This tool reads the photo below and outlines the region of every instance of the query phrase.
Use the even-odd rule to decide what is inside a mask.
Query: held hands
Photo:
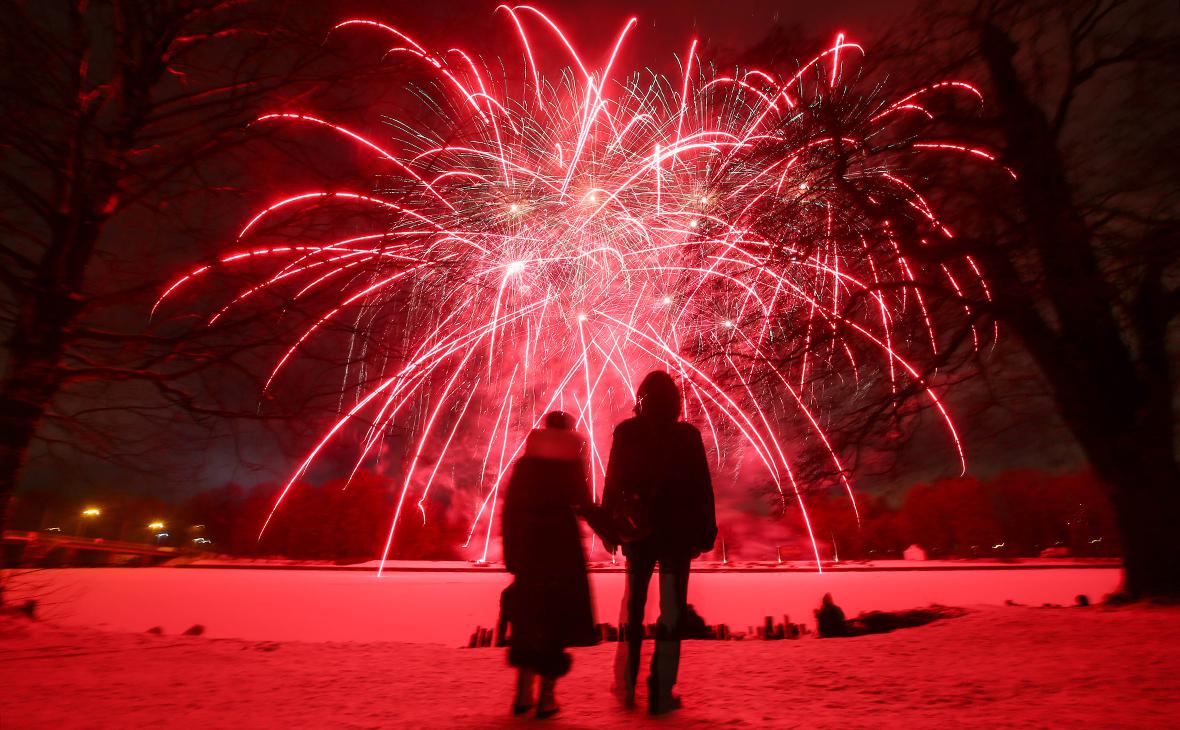
[[[602,542],[603,546],[613,555],[618,548],[619,544],[608,513],[601,505],[590,504],[581,506],[577,511],[579,517],[586,521]]]

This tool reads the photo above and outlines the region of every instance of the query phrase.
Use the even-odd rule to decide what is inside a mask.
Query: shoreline
[[[1074,560],[1055,562],[1035,559],[1017,560],[1011,562],[993,561],[890,561],[834,563],[824,563],[820,572],[814,563],[793,561],[780,564],[752,562],[723,565],[713,563],[693,564],[692,573],[821,573],[960,571],[1049,570],[1076,569],[1123,569],[1122,560],[1099,558],[1084,561]],[[379,561],[339,565],[315,562],[196,561],[156,567],[196,569],[315,570],[350,572],[415,573],[506,573],[504,566],[498,563],[480,564],[472,562],[446,561],[387,561],[382,570]],[[615,565],[599,562],[590,562],[588,573],[622,573],[625,569],[622,563]]]

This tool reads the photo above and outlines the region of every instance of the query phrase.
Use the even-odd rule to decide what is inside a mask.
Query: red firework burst
[[[383,560],[412,498],[421,513],[456,442],[480,438],[483,465],[470,481],[481,485],[467,542],[483,527],[483,558],[487,557],[500,479],[522,446],[524,433],[554,406],[574,411],[590,438],[589,468],[596,494],[604,473],[603,438],[628,407],[632,386],[649,368],[664,368],[681,378],[689,417],[702,423],[717,463],[765,480],[783,497],[796,497],[809,537],[810,521],[788,443],[820,443],[855,507],[850,478],[825,429],[825,383],[835,375],[859,382],[867,371],[895,390],[901,381],[918,385],[938,412],[960,461],[965,457],[953,422],[938,394],[925,383],[915,359],[938,351],[938,337],[919,287],[877,287],[888,274],[915,283],[915,268],[891,242],[889,226],[849,214],[840,193],[819,174],[837,149],[860,159],[854,172],[950,236],[907,172],[907,161],[917,155],[961,153],[995,162],[992,154],[962,144],[891,136],[891,126],[933,115],[925,101],[935,95],[980,93],[967,83],[950,81],[919,89],[892,101],[855,97],[843,80],[856,74],[863,50],[843,37],[785,78],[759,68],[717,74],[698,58],[696,40],[689,45],[678,79],[647,72],[622,73],[615,63],[637,20],[627,21],[602,68],[588,67],[558,25],[533,7],[499,8],[519,38],[524,63],[515,77],[455,48],[437,53],[392,26],[370,20],[346,20],[333,30],[376,34],[392,43],[387,53],[419,61],[435,80],[415,90],[424,114],[391,121],[385,134],[365,135],[309,112],[267,113],[257,123],[321,127],[372,154],[387,170],[378,189],[352,192],[313,190],[274,201],[245,224],[232,251],[170,284],[160,301],[216,269],[251,261],[272,268],[210,316],[210,324],[265,289],[295,303],[329,291],[333,301],[293,337],[267,377],[264,391],[280,388],[283,369],[329,323],[349,318],[356,339],[405,341],[402,357],[366,363],[370,378],[292,473],[274,509],[332,440],[363,426],[353,473],[374,456],[391,424],[411,429]],[[300,245],[266,245],[261,239],[295,211],[338,211],[343,205],[386,212],[374,229]],[[858,98],[856,133],[833,135],[814,123],[821,110]],[[962,272],[940,271],[955,292],[971,286],[990,297],[978,267],[967,258]],[[565,56],[562,62],[537,57],[537,29]],[[775,354],[792,346],[804,355],[788,367]],[[920,341],[899,332],[914,323],[925,333]],[[819,331],[830,333],[822,352],[810,345]],[[821,227],[820,236],[801,236],[807,225]]]

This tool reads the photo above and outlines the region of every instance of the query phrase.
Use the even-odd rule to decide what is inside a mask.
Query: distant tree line
[[[921,545],[931,559],[1034,556],[1052,547],[1079,556],[1119,556],[1121,548],[1113,512],[1097,478],[1088,472],[1057,475],[1037,470],[1013,470],[986,482],[968,476],[923,483],[895,493],[858,494],[859,526],[845,494],[810,498],[807,507],[825,559],[837,556],[842,560],[897,559],[910,544]],[[380,557],[387,539],[394,501],[387,478],[361,471],[348,485],[342,478],[319,485],[296,484],[259,540],[259,531],[280,489],[272,483],[246,487],[231,483],[199,493],[179,504],[116,492],[96,493],[85,500],[59,490],[18,492],[13,515],[14,529],[43,530],[202,549],[224,555],[356,562]],[[468,555],[461,549],[469,524],[451,510],[444,496],[426,505],[426,520],[414,504],[407,504],[389,555],[395,559],[462,559]],[[729,554],[759,560],[745,549],[731,536]],[[102,514],[87,517],[81,511],[97,507]],[[784,557],[800,557],[792,547]],[[148,527],[160,521],[164,528]]]
[[[900,559],[904,550],[913,543],[923,548],[930,559],[1035,556],[1046,550],[1080,556],[1119,556],[1121,549],[1115,516],[1098,477],[1087,471],[1057,475],[1038,470],[1011,470],[985,482],[970,476],[951,478],[913,485],[901,494],[858,495],[859,526],[845,494],[809,501],[808,508],[820,542],[833,542],[840,559]]]
[[[15,496],[12,528],[19,530],[58,530],[90,537],[158,543],[162,545],[196,548],[223,555],[357,562],[381,556],[388,534],[394,504],[387,479],[362,471],[346,486],[344,479],[331,480],[320,485],[295,484],[260,539],[259,532],[279,493],[280,485],[262,484],[247,488],[232,482],[197,494],[179,504],[168,505],[157,498],[101,491],[84,499],[58,490],[21,491]],[[396,559],[461,559],[460,547],[466,537],[466,527],[449,518],[445,497],[427,505],[426,521],[412,503],[402,518],[389,557]],[[99,508],[100,514],[89,518],[81,512],[89,508]],[[156,521],[166,525],[162,530],[149,528]]]

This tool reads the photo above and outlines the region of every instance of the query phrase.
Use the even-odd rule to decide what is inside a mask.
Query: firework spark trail
[[[374,342],[405,341],[404,356],[361,364],[379,374],[368,384],[345,368],[342,389],[365,388],[301,461],[272,507],[263,531],[292,487],[330,443],[363,426],[354,475],[393,427],[411,430],[382,561],[394,543],[406,500],[412,494],[424,521],[428,495],[443,461],[481,453],[467,545],[483,524],[486,560],[502,477],[545,411],[571,401],[589,438],[587,459],[594,496],[605,476],[604,439],[630,406],[635,377],[652,368],[667,369],[683,381],[686,407],[703,419],[718,467],[748,447],[756,461],[742,475],[795,500],[818,566],[820,554],[793,459],[811,444],[825,452],[855,511],[851,477],[825,426],[827,384],[847,370],[859,393],[863,369],[878,369],[894,395],[904,381],[924,391],[939,414],[960,462],[965,454],[950,414],[918,365],[939,351],[939,333],[913,263],[904,257],[889,223],[855,215],[822,173],[835,156],[852,152],[866,160],[848,174],[875,185],[869,200],[894,199],[948,238],[953,235],[921,192],[908,162],[923,155],[957,154],[999,166],[988,150],[904,132],[875,148],[869,141],[901,125],[935,119],[934,96],[963,94],[982,102],[978,89],[959,81],[942,82],[862,107],[863,119],[836,133],[816,121],[848,94],[865,50],[842,35],[785,79],[761,68],[716,75],[692,38],[675,81],[657,73],[623,72],[616,65],[638,22],[627,20],[600,69],[584,61],[565,32],[539,9],[501,6],[524,55],[521,68],[500,78],[462,49],[432,50],[401,29],[369,19],[347,19],[332,30],[389,39],[385,52],[421,65],[435,79],[411,93],[422,113],[392,120],[381,140],[306,110],[263,114],[256,125],[320,128],[371,155],[383,183],[373,191],[311,190],[283,197],[259,210],[240,230],[239,248],[172,281],[153,307],[230,266],[273,267],[205,318],[209,326],[269,292],[285,299],[325,302],[277,358],[262,390],[282,392],[282,372],[312,340],[338,335],[340,314],[358,311],[350,337]],[[374,212],[372,227],[319,244],[260,245],[302,215],[330,216],[359,210]],[[992,295],[977,262],[969,260],[938,272],[960,297]],[[891,270],[911,286],[881,287]],[[791,364],[775,358],[794,350],[803,355]]]

